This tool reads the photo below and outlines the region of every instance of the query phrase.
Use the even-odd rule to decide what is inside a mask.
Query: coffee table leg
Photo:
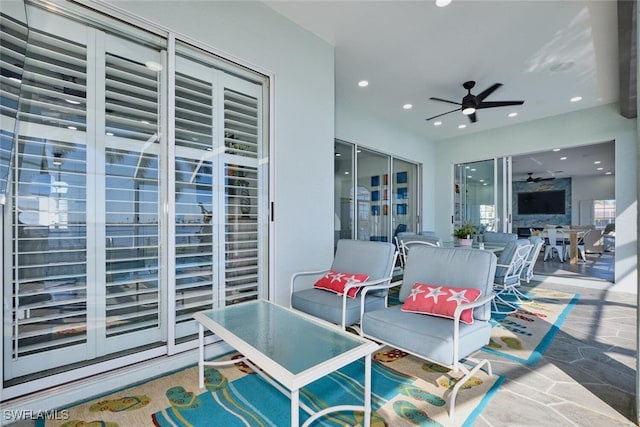
[[[371,417],[371,362],[371,354],[368,354],[365,358],[365,371],[364,410],[364,427],[370,427]]]
[[[291,391],[290,399],[291,401],[291,427],[299,427],[299,391],[300,390],[296,389]]]
[[[199,359],[198,363],[199,373],[199,387],[200,389],[204,388],[204,329],[203,325],[199,323],[198,338],[199,336]]]

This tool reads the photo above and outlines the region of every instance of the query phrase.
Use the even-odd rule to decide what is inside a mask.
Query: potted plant
[[[455,229],[453,235],[457,238],[460,245],[463,246],[471,246],[473,241],[473,237],[476,232],[474,225],[471,223],[466,223],[459,228]]]

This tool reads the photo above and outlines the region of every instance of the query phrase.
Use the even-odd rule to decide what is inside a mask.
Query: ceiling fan
[[[455,109],[426,119],[428,121],[441,116],[454,112],[459,111],[468,116],[470,121],[473,123],[477,122],[476,110],[481,109],[507,106],[518,105],[522,105],[525,101],[492,101],[486,102],[483,100],[503,85],[500,83],[496,83],[477,95],[471,94],[471,89],[475,86],[476,82],[474,81],[468,81],[463,84],[464,89],[468,91],[467,95],[463,97],[461,103],[440,98],[435,97],[431,97],[428,99],[458,105],[461,107]]]
[[[542,177],[532,177],[533,173],[529,172],[528,175],[526,182],[531,183],[537,183],[543,181],[548,181],[555,180],[555,177],[544,178]]]

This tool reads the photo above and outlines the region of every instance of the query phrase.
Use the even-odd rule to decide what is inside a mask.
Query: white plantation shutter
[[[27,44],[27,27],[22,23],[0,13],[0,127],[0,204],[5,204],[10,171],[10,164],[14,146],[14,135],[19,98]]]
[[[97,179],[96,187],[104,193],[105,275],[96,281],[106,283],[104,300],[105,322],[104,328],[108,344],[100,348],[106,353],[159,342],[161,337],[160,313],[160,168],[159,113],[161,80],[158,73],[144,65],[148,60],[160,64],[160,54],[157,49],[138,45],[115,35],[106,34],[105,38],[104,73],[104,127],[105,137],[104,160],[104,183]],[[95,212],[99,221],[101,212]]]
[[[218,165],[214,152],[217,139],[215,132],[215,71],[187,59],[178,57],[175,81],[175,265],[175,331],[178,338],[194,334],[197,330],[192,314],[213,307],[218,284],[217,249],[218,238],[215,225],[217,221],[214,217],[219,214],[215,192]]]
[[[260,105],[257,88],[239,84],[248,94],[225,87],[224,92],[224,120],[225,168],[225,243],[225,305],[257,298],[259,294],[259,286],[258,282],[260,271],[259,255],[260,243],[259,239],[265,237],[259,235],[258,195],[260,184],[257,161],[258,157],[258,142],[261,136],[260,123]],[[235,82],[227,78],[226,81]]]
[[[264,77],[201,50],[176,41],[176,58],[169,57],[166,38],[128,25],[123,21],[111,22],[75,3],[62,2],[59,10],[40,8],[38,2],[27,5],[29,30],[1,15],[0,55],[0,119],[0,199],[4,169],[9,169],[7,212],[2,218],[4,315],[3,392],[9,398],[113,367],[195,347],[197,326],[192,313],[266,295],[267,231],[266,203],[268,163],[263,125]],[[169,112],[173,112],[174,122],[165,128]]]
[[[71,41],[30,27],[21,82],[17,117],[19,124],[14,166],[11,199],[11,232],[13,259],[10,275],[5,274],[5,297],[10,296],[12,309],[8,318],[5,312],[5,325],[10,325],[10,330],[5,328],[5,379],[59,365],[62,360],[69,364],[86,358],[88,314],[87,309],[88,284],[86,195],[87,191],[86,166],[87,158],[84,132],[86,128],[86,88],[87,48],[80,36]],[[77,30],[79,26],[69,25],[69,31]]]
[[[31,137],[21,136],[18,141],[17,158],[18,170],[14,172],[13,219],[14,224],[12,237],[14,254],[12,297],[12,357],[16,362],[12,370],[17,375],[33,370],[34,363],[41,363],[40,368],[48,366],[57,358],[51,354],[55,352],[69,361],[83,360],[84,352],[72,350],[75,346],[87,344],[87,306],[86,221],[85,203],[86,193],[85,146]],[[52,153],[64,153],[62,164],[56,165],[60,157]]]
[[[21,122],[26,122],[66,128],[72,127],[81,131],[86,131],[86,79],[87,57],[86,47],[74,41],[64,39],[32,29],[29,30],[28,51],[22,81],[19,113]]]
[[[176,323],[193,322],[192,313],[212,307],[213,298],[213,285],[215,276],[213,215],[214,211],[213,191],[215,166],[210,157],[213,145],[213,84],[178,72],[176,76],[176,121],[175,125],[176,143],[175,201],[176,221],[176,280],[175,289]]]
[[[106,202],[106,317],[107,337],[159,326],[159,292],[158,269],[159,245],[159,171],[157,154],[123,150],[107,149],[106,156],[105,198]]]

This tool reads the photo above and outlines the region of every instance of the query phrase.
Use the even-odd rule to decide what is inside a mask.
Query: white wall
[[[585,200],[591,201],[596,200],[600,200],[615,199],[615,175],[605,176],[577,177],[572,178],[572,190],[571,194],[572,210],[572,224],[580,224],[580,201]]]
[[[638,152],[637,125],[635,119],[626,119],[619,115],[616,105],[608,105],[521,124],[440,141],[436,142],[436,175],[449,178],[447,182],[453,182],[453,167],[455,163],[474,161],[500,156],[542,151],[558,147],[563,148],[615,140],[615,151],[616,169],[615,182],[617,211],[616,226],[616,284],[610,289],[636,293],[638,285],[637,265],[638,229],[637,223],[638,213],[637,193],[638,171]],[[449,185],[441,185],[436,188],[435,199],[442,208],[436,212],[435,222],[437,234],[446,235],[451,233],[450,219],[453,193]]]
[[[275,220],[270,265],[274,266],[271,298],[278,303],[288,305],[288,289],[290,277],[293,271],[323,268],[329,266],[333,253],[333,186],[329,184],[333,178],[334,112],[334,62],[333,47],[311,33],[295,25],[263,4],[255,2],[197,1],[184,0],[155,2],[118,0],[110,2],[115,6],[168,29],[190,37],[227,54],[245,65],[255,64],[259,71],[273,73],[275,92],[271,114],[274,118],[274,155],[270,160],[272,169],[275,173],[271,196],[275,203]]]

